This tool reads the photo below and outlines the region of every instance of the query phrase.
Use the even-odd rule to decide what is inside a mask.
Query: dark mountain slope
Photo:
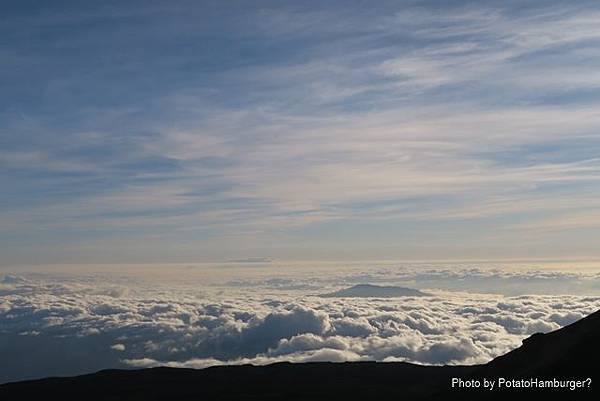
[[[497,358],[480,368],[476,374],[481,376],[492,375],[508,377],[517,377],[578,378],[587,378],[591,374],[600,370],[600,311],[599,311],[559,330],[545,334],[536,334],[523,341],[522,346],[504,355]]]
[[[530,399],[534,397],[542,397],[546,399],[563,399],[569,395],[577,400],[592,399],[599,400],[600,372],[600,310],[587,317],[553,332],[545,334],[537,333],[524,340],[522,346],[477,368],[463,379],[476,379],[480,381],[486,378],[497,382],[494,390],[453,389],[449,386],[443,387],[436,394],[435,399],[450,391],[462,399],[480,399],[484,397],[490,400],[511,398],[522,399]],[[547,381],[583,381],[583,388],[572,390],[568,388],[505,387],[499,388],[498,383],[500,378],[519,381],[535,379]],[[584,381],[590,379],[589,384]]]
[[[374,397],[390,399],[413,399],[417,396],[431,394],[433,389],[449,381],[452,376],[463,376],[472,371],[474,367],[436,367],[397,363],[356,362],[352,363],[304,363],[300,364],[280,363],[264,366],[223,366],[199,370],[167,368],[157,368],[131,371],[117,370],[106,370],[93,374],[69,378],[53,378],[0,385],[0,400],[84,400],[88,401],[127,400],[163,400],[167,401],[196,400],[350,400],[358,399],[368,400]],[[424,388],[423,383],[429,383]]]
[[[53,378],[0,385],[0,400],[142,400],[146,401],[159,400],[179,401],[184,400],[368,400],[475,399],[528,399],[539,396],[549,399],[571,397],[575,399],[600,399],[594,388],[598,386],[600,355],[598,343],[600,336],[600,311],[573,324],[551,333],[535,335],[524,341],[523,346],[484,365],[467,367],[435,367],[396,363],[357,362],[353,363],[315,363],[297,364],[283,363],[264,366],[231,366],[215,367],[202,370],[162,368],[129,371],[123,370],[107,370],[93,374],[69,378]],[[592,380],[590,386],[576,390],[560,389],[538,389],[539,394],[521,389],[499,390],[495,391],[451,388],[452,377],[459,377],[466,381],[473,379],[524,378]]]

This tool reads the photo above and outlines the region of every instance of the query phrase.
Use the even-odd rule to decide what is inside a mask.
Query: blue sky
[[[0,234],[0,264],[224,260],[252,257],[287,259],[557,259],[600,257],[600,107],[600,7],[594,2],[347,2],[135,2],[49,2],[7,1],[0,22]]]

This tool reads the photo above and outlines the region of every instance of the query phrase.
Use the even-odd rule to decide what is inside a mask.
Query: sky
[[[600,259],[600,5],[594,1],[421,1],[305,1],[301,2],[239,1],[106,1],[100,2],[7,0],[0,21],[0,265],[55,263],[137,263],[233,260],[261,258],[292,260],[396,259],[400,260],[467,259]]]

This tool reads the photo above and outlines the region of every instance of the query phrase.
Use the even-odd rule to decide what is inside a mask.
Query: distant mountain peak
[[[343,289],[333,292],[320,295],[322,297],[344,297],[367,298],[371,297],[376,298],[384,298],[405,297],[426,296],[427,294],[418,290],[404,287],[394,286],[382,286],[370,284],[358,284],[351,287]]]
[[[0,278],[0,283],[5,284],[25,284],[29,282],[28,280],[23,277],[16,275],[10,274],[6,274]]]

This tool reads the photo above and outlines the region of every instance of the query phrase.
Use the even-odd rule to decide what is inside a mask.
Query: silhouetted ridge
[[[524,340],[522,346],[504,355],[497,358],[480,368],[476,374],[480,375],[493,374],[508,377],[526,377],[530,376],[543,377],[563,377],[567,378],[580,377],[588,377],[594,370],[598,370],[598,365],[592,366],[600,361],[600,350],[598,342],[600,338],[600,310],[578,321],[553,332],[545,334],[537,333]]]

